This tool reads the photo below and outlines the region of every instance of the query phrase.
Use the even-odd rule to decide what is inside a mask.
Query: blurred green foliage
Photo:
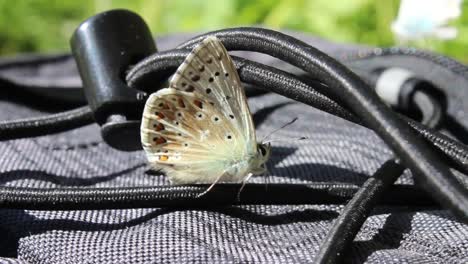
[[[391,46],[396,44],[390,26],[398,11],[398,0],[258,0],[224,0],[220,1],[184,0],[94,0],[71,1],[49,0],[0,0],[0,55],[22,52],[56,52],[68,50],[68,41],[74,29],[86,18],[96,13],[115,8],[125,8],[138,13],[146,20],[155,35],[178,32],[198,32],[236,26],[263,25],[275,29],[288,29],[308,32],[334,41],[366,44],[382,46]],[[452,22],[459,30],[458,38],[450,41],[426,40],[409,44],[422,48],[433,50],[468,62],[468,54],[464,51],[468,40],[468,4],[463,3],[465,12],[459,20]]]

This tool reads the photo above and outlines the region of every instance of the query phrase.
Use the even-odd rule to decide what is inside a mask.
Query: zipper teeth
[[[340,60],[347,61],[359,60],[364,59],[368,59],[373,57],[384,56],[397,56],[399,55],[412,56],[425,59],[445,67],[462,76],[468,79],[468,67],[465,65],[451,58],[438,54],[413,48],[405,47],[392,47],[390,48],[376,48],[353,52],[343,54],[340,58]]]

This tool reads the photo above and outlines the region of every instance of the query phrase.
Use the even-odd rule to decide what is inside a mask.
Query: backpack
[[[96,263],[239,262],[268,263],[330,261],[340,260],[347,263],[466,263],[468,230],[465,220],[427,189],[424,177],[414,177],[384,140],[349,114],[348,108],[339,108],[347,99],[341,94],[327,94],[329,88],[315,80],[301,68],[272,57],[246,51],[232,52],[241,59],[236,62],[242,78],[261,76],[262,72],[241,58],[270,66],[297,77],[296,88],[317,87],[318,94],[297,93],[297,100],[285,97],[296,91],[282,89],[283,95],[262,89],[251,83],[245,87],[258,135],[265,135],[298,117],[294,124],[275,133],[280,140],[274,143],[267,176],[252,177],[240,195],[240,201],[236,200],[238,184],[221,184],[199,199],[193,194],[207,187],[189,186],[171,187],[164,175],[150,168],[142,151],[128,148],[123,138],[132,136],[124,133],[115,139],[104,130],[121,122],[117,119],[99,121],[87,105],[91,101],[84,96],[82,80],[72,54],[51,55],[31,54],[0,61],[0,81],[2,85],[0,105],[0,174],[0,230],[0,260],[9,263]],[[468,103],[468,67],[445,56],[410,48],[382,48],[330,42],[301,32],[283,32],[327,54],[358,76],[370,87],[393,85],[403,74],[407,78],[397,84],[410,95],[429,86],[429,97],[414,101],[400,100],[394,109],[417,120],[424,120],[424,113],[430,113],[426,126],[418,127],[430,142],[432,134],[447,141],[433,139],[433,144],[452,151],[461,162],[449,161],[457,182],[466,189],[467,179],[462,170],[465,146],[468,141]],[[127,84],[155,90],[160,82],[162,67],[154,56],[145,59],[139,58],[125,73]],[[159,53],[170,50],[183,43],[188,47],[196,34],[174,34],[155,38]],[[280,81],[272,77],[260,79],[275,88]],[[264,29],[237,29],[239,34],[250,32],[271,32]],[[436,110],[430,98],[444,98]],[[342,113],[341,118],[326,112],[327,108]],[[337,218],[353,224],[337,226]],[[307,106],[306,101],[317,102],[318,108]],[[328,96],[338,104],[327,103]],[[133,196],[143,186],[146,190]],[[441,161],[446,157],[437,151]],[[284,41],[283,34],[276,38]]]

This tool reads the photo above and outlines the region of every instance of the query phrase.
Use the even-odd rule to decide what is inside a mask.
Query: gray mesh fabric
[[[3,261],[13,263],[144,263],[167,262],[249,262],[263,263],[284,262],[311,262],[333,222],[344,206],[306,205],[285,206],[261,205],[255,206],[237,206],[199,210],[180,210],[159,208],[147,209],[72,211],[0,210],[0,255]],[[268,164],[270,176],[252,178],[252,182],[267,183],[345,182],[359,185],[391,157],[392,153],[372,131],[274,94],[267,94],[249,99],[259,138],[297,116],[299,120],[291,126],[276,133],[273,138],[288,140],[274,142],[272,158]],[[99,187],[169,185],[164,176],[151,173],[142,152],[119,152],[103,143],[97,125],[90,126],[50,136],[0,142],[0,184],[10,186],[47,187],[87,186]],[[367,220],[352,245],[351,252],[344,258],[351,263],[468,263],[468,227],[458,221],[445,210],[399,207],[378,207]],[[7,96],[0,99],[0,118],[4,120],[44,114],[18,102],[14,103]],[[72,87],[77,86],[74,66],[60,76],[60,81]],[[50,83],[54,82],[53,67],[60,69],[60,61],[49,66],[43,77]],[[16,72],[17,80],[40,77],[41,65],[29,66],[38,69],[23,77]],[[402,184],[412,184],[411,174],[407,173],[398,181]],[[175,46],[180,38],[165,38],[162,43],[169,43],[167,47]],[[330,44],[328,48],[346,52],[349,48]],[[0,75],[10,77],[14,69],[8,68],[9,72]],[[293,141],[303,136],[308,137],[305,141]],[[70,76],[68,84],[64,76]],[[313,45],[314,39],[307,39]]]

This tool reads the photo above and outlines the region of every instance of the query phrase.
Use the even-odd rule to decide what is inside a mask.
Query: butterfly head
[[[271,153],[271,144],[269,143],[258,143],[257,146],[257,154],[254,165],[252,171],[252,173],[257,175],[262,174],[266,172],[266,165],[265,165],[269,158]]]

